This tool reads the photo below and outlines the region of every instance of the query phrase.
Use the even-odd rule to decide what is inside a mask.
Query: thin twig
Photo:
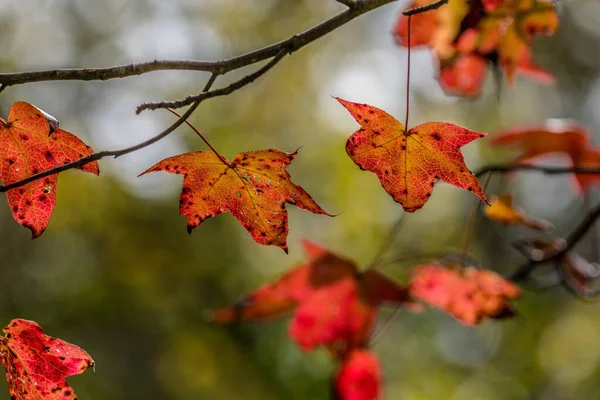
[[[145,110],[168,109],[175,109],[187,106],[199,100],[203,100],[214,97],[227,95],[251,83],[258,78],[263,75],[276,65],[287,53],[282,50],[279,54],[274,57],[271,61],[253,73],[244,77],[233,83],[223,88],[204,92],[198,95],[193,96],[189,96],[185,99],[181,100],[164,102],[148,103],[141,104],[136,110],[137,115],[138,114]]]
[[[348,8],[352,8],[353,7],[356,5],[356,1],[354,0],[336,0],[337,2],[347,6]]]
[[[406,90],[406,105],[405,124],[404,129],[408,132],[408,125],[410,105],[410,78],[411,56],[411,15],[409,15],[407,25],[407,40],[408,44],[407,49],[407,67]]]
[[[474,173],[474,175],[478,178],[488,173],[508,173],[516,171],[535,171],[544,173],[549,175],[558,174],[574,173],[583,174],[600,174],[600,168],[582,167],[561,167],[538,165],[516,164],[500,164],[498,165],[493,165],[485,166]]]
[[[390,248],[397,236],[402,226],[402,222],[404,217],[407,213],[403,213],[396,221],[392,229],[389,233],[384,243],[374,258],[367,268],[368,269],[376,269],[382,263],[382,258],[386,251]]]
[[[525,280],[537,265],[556,260],[560,258],[574,247],[583,237],[600,216],[600,204],[590,210],[590,211],[583,220],[566,239],[566,245],[562,248],[549,254],[542,258],[535,260],[531,259],[517,268],[517,270],[510,276],[510,280],[517,281]]]

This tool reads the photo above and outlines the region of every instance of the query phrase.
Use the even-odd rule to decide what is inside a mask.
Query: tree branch
[[[0,91],[9,86],[35,82],[73,80],[83,81],[104,80],[129,77],[162,70],[175,70],[204,71],[219,75],[275,57],[283,50],[290,54],[336,29],[359,16],[396,0],[365,0],[360,2],[354,2],[353,6],[329,19],[301,33],[282,41],[236,57],[219,61],[167,60],[156,60],[149,62],[135,63],[105,68],[86,68],[60,69],[30,72],[8,73],[0,73]]]
[[[280,61],[286,54],[290,54],[336,29],[359,16],[396,0],[365,0],[355,4],[350,8],[307,30],[285,40],[240,56],[216,62],[194,61],[156,61],[95,69],[64,69],[17,73],[0,73],[0,91],[9,86],[35,82],[65,80],[77,80],[81,81],[104,80],[127,77],[160,70],[191,70],[213,72],[201,94],[177,102],[148,103],[138,107],[137,114],[145,109],[176,108],[191,104],[190,108],[176,121],[166,129],[155,136],[141,143],[124,149],[98,152],[70,163],[59,166],[12,183],[0,186],[0,193],[25,185],[41,178],[71,169],[80,168],[89,163],[108,157],[120,157],[148,146],[169,135],[190,117],[203,100],[227,95],[249,84],[264,74]],[[257,63],[272,58],[265,66],[223,88],[209,91],[218,76],[233,70]]]

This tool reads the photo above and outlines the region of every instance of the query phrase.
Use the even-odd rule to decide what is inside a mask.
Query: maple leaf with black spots
[[[184,176],[183,186],[180,198],[180,214],[186,216],[188,221],[188,232],[190,232],[205,220],[225,212],[230,212],[247,230],[258,244],[278,246],[287,252],[288,216],[285,204],[290,204],[317,214],[332,216],[322,209],[302,187],[293,183],[287,169],[298,152],[286,153],[279,150],[269,149],[240,153],[230,162],[214,153],[203,151],[183,154],[165,159],[143,172],[140,176],[150,172],[163,171]]]
[[[7,120],[0,119],[0,178],[5,185],[19,181],[61,165],[75,161],[93,153],[92,149],[74,135],[60,128],[56,120],[36,107],[26,102],[15,102],[10,109]],[[7,200],[15,220],[31,230],[34,238],[40,236],[47,227],[56,202],[56,188],[58,173],[7,191]],[[99,171],[98,163],[94,161],[79,169],[98,175]]]

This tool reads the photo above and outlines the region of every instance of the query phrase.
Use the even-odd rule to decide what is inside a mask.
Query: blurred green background
[[[96,371],[68,379],[81,399],[327,399],[333,366],[321,350],[305,355],[288,340],[286,321],[238,326],[215,326],[204,321],[203,310],[233,303],[240,295],[273,278],[303,259],[298,240],[304,236],[367,265],[402,211],[381,188],[375,176],[360,171],[345,154],[344,141],[356,128],[355,122],[331,96],[369,103],[402,117],[405,110],[406,51],[396,46],[390,31],[405,2],[396,2],[368,14],[287,58],[262,79],[232,95],[203,103],[191,120],[227,158],[241,151],[273,147],[288,151],[303,147],[290,169],[293,177],[329,212],[341,214],[333,219],[290,208],[289,257],[278,248],[258,246],[230,214],[207,221],[188,236],[185,219],[177,213],[181,177],[165,174],[137,175],[162,158],[205,147],[187,127],[155,145],[119,159],[102,159],[100,178],[70,171],[61,175],[56,210],[45,234],[32,242],[29,231],[13,221],[3,197],[0,201],[0,326],[17,317],[38,321],[48,333],[84,347],[96,360]],[[373,346],[383,363],[386,399],[600,399],[600,304],[580,302],[560,288],[542,293],[528,290],[517,304],[518,315],[510,320],[485,323],[474,329],[466,328],[439,312],[399,313]],[[103,0],[0,0],[0,73],[64,67],[100,67],[162,58],[216,60],[237,55],[291,36],[344,9],[335,0]],[[596,134],[600,125],[600,6],[596,0],[559,1],[561,28],[554,37],[536,41],[535,59],[557,76],[557,84],[548,88],[520,78],[514,88],[495,88],[491,74],[483,97],[473,102],[447,97],[438,88],[431,54],[424,50],[413,52],[411,126],[432,119],[451,122],[485,132],[552,117],[573,118],[584,123]],[[104,82],[53,82],[10,87],[0,94],[1,116],[17,99],[32,103],[61,120],[61,126],[85,139],[95,150],[122,148],[153,136],[174,121],[165,110],[134,115],[135,107],[142,102],[181,98],[201,90],[208,74],[172,71]],[[427,206],[407,218],[389,254],[442,251],[461,246],[468,217],[478,203],[474,196],[440,182]],[[489,193],[514,190],[518,203],[531,213],[554,221],[558,236],[568,233],[585,212],[583,201],[573,193],[568,178],[531,174],[492,180]],[[509,247],[510,240],[529,232],[495,225],[478,218],[471,252],[487,267],[507,274],[523,260]],[[470,169],[507,159],[505,154],[490,150],[484,139],[463,149]],[[387,266],[386,272],[400,280],[411,264]],[[598,244],[588,236],[577,249],[586,257]],[[242,70],[218,80],[217,87],[251,70]],[[0,380],[0,399],[9,399],[5,382]]]

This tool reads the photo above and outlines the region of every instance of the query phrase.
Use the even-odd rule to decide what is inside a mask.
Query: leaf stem
[[[192,124],[186,119],[184,122],[199,136],[212,151],[223,163],[229,167],[231,167],[231,164],[217,151],[203,134]],[[174,110],[170,108],[167,108],[167,110],[181,119],[181,115]]]
[[[406,107],[405,124],[404,129],[405,127],[405,132],[408,132],[408,126],[410,103],[410,81],[411,59],[411,20],[412,14],[408,16],[408,21],[407,25],[408,27],[407,40],[408,44],[407,53],[407,69],[406,92]]]

